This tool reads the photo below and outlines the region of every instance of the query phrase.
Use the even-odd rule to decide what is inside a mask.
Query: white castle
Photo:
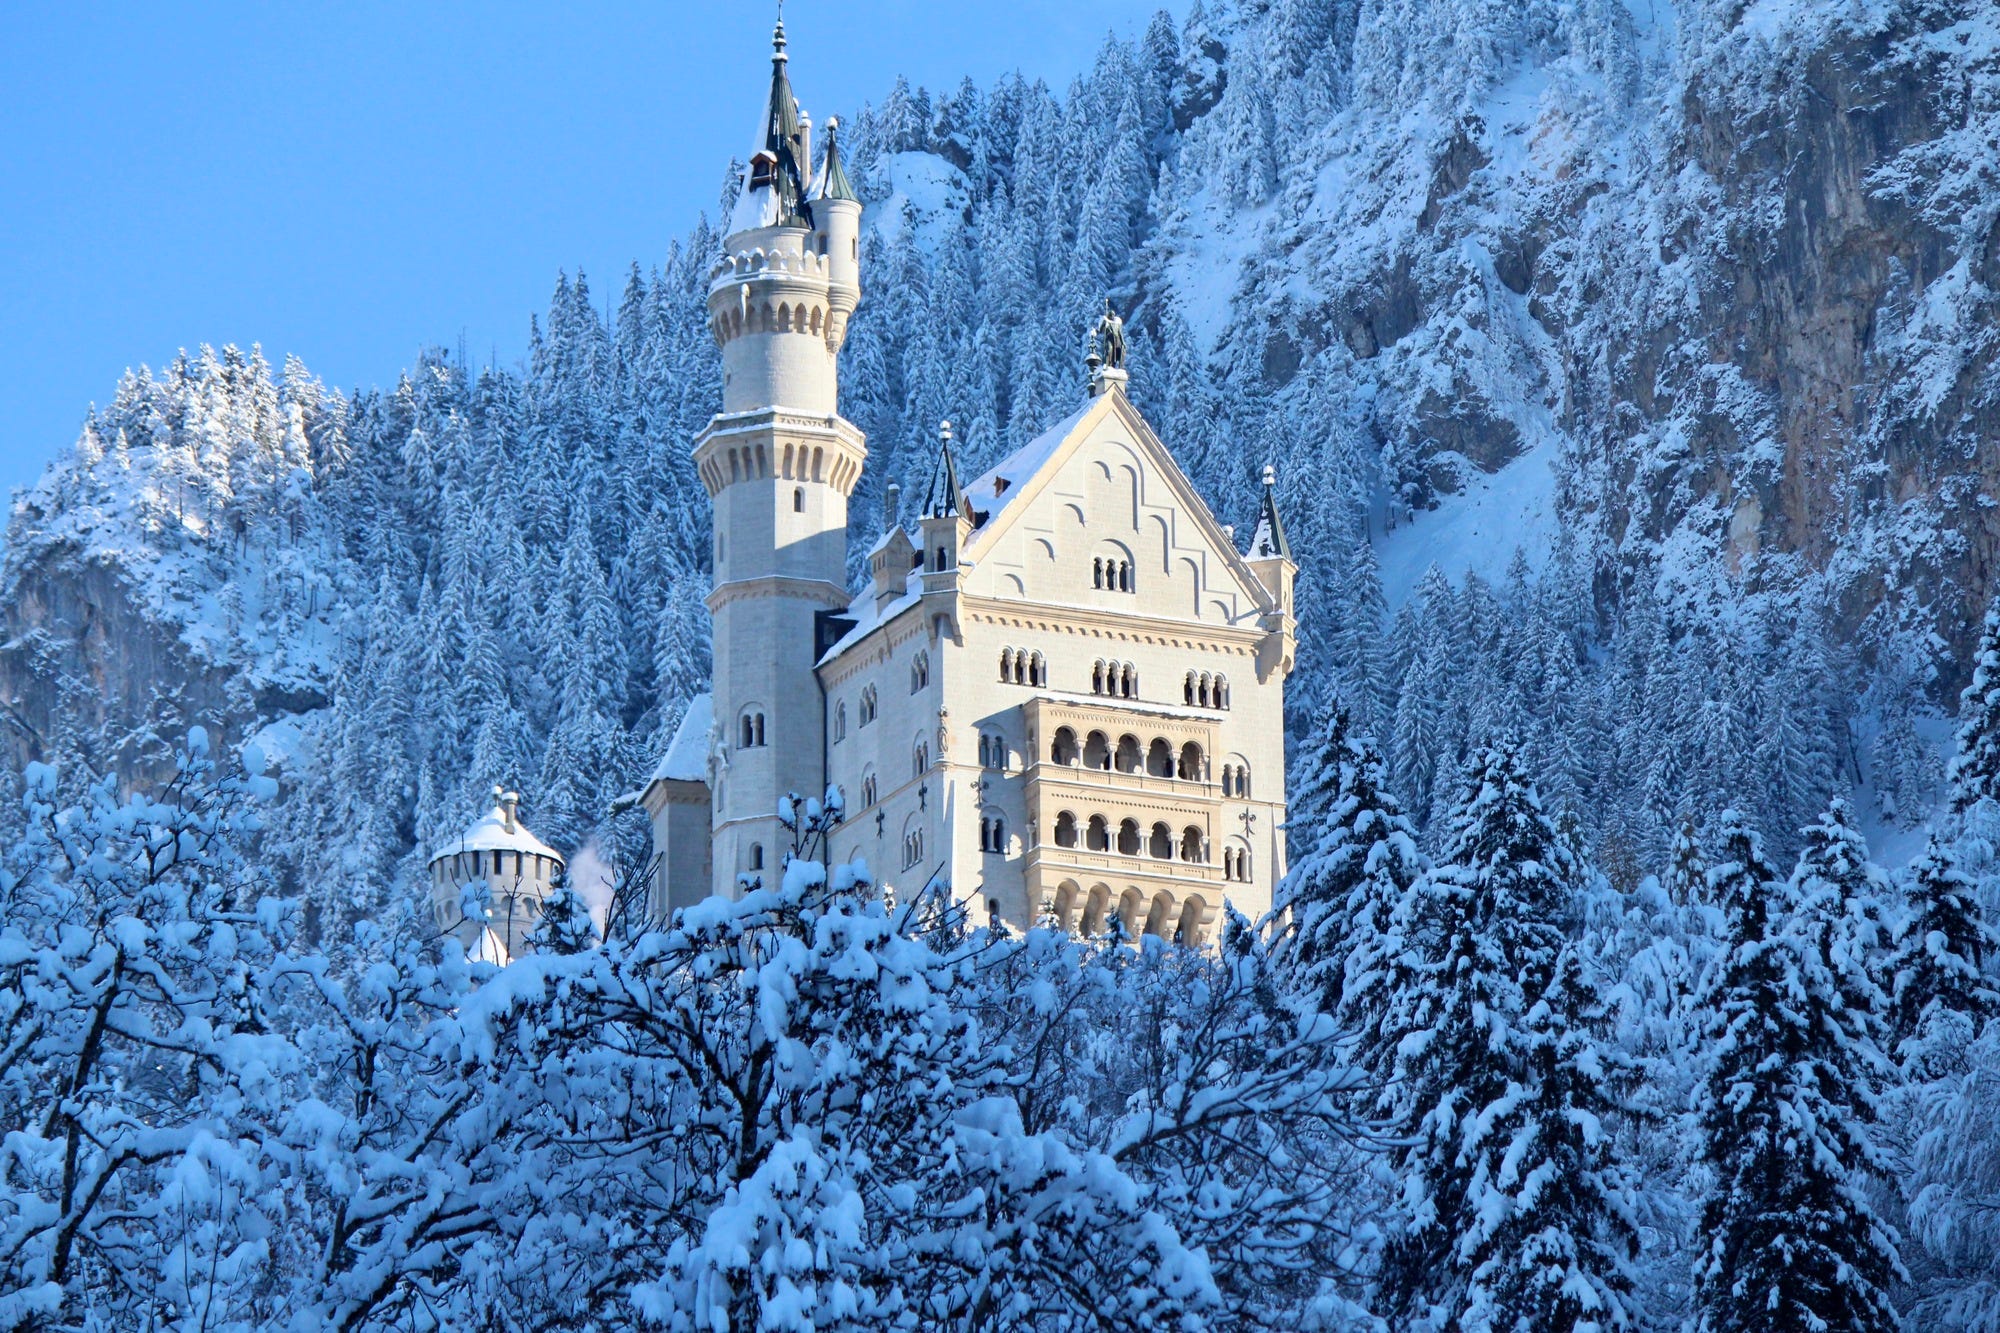
[[[786,796],[839,792],[844,817],[826,849],[837,862],[860,857],[889,890],[907,895],[937,878],[985,919],[1020,928],[1050,916],[1068,929],[1098,932],[1115,911],[1128,929],[1199,943],[1210,936],[1225,897],[1253,916],[1267,910],[1285,866],[1283,689],[1294,660],[1293,563],[1270,491],[1270,473],[1248,553],[1241,553],[1127,397],[1121,327],[1108,311],[1086,398],[1071,416],[967,486],[959,483],[948,422],[915,533],[892,521],[869,552],[871,584],[856,594],[844,584],[849,499],[867,460],[862,433],[838,414],[838,354],[859,299],[861,213],[830,125],[822,169],[810,182],[811,128],[792,95],[780,22],[767,107],[708,296],[709,324],[724,359],[724,405],[694,444],[694,462],[713,503],[713,695],[695,699],[644,795],[658,857],[652,910],[660,915],[776,871],[792,837],[777,814]]]

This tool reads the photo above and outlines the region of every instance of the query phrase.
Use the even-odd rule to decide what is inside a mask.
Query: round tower
[[[564,858],[528,831],[518,818],[519,794],[494,787],[495,807],[454,839],[437,848],[429,863],[434,917],[441,932],[453,933],[471,956],[501,963],[528,950],[527,938],[540,919],[542,902],[548,897]],[[486,903],[484,920],[471,919],[464,912],[468,888],[481,889]]]
[[[837,359],[850,315],[859,303],[860,207],[838,157],[838,123],[829,123],[825,167],[811,182],[809,131],[790,87],[782,21],[775,31],[771,84],[754,148],[710,287],[707,309],[724,368],[723,407],[695,442],[694,460],[713,507],[713,675],[715,779],[711,788],[714,889],[730,893],[743,875],[776,868],[788,843],[776,811],[788,792],[817,797],[825,788],[823,703],[815,670],[821,613],[846,608],[847,504],[867,457],[862,433],[838,415]]]

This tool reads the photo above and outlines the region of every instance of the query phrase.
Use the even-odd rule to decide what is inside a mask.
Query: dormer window
[[[775,184],[777,171],[777,158],[768,151],[759,151],[751,157],[749,185],[751,189],[769,188]]]

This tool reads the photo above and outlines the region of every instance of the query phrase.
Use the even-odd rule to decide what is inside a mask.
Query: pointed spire
[[[1248,556],[1254,560],[1277,558],[1292,560],[1292,554],[1275,501],[1275,469],[1267,464],[1262,471],[1263,492],[1258,519],[1250,541]]]
[[[821,199],[859,202],[840,159],[838,140],[839,118],[830,118],[827,123],[827,143],[824,164],[812,198],[816,201]]]
[[[957,518],[964,512],[963,496],[958,484],[952,448],[952,424],[947,420],[940,425],[940,453],[926,496],[924,515],[930,518]]]
[[[789,83],[787,47],[781,10],[773,32],[772,81],[759,134],[759,144],[745,177],[744,190],[732,223],[738,229],[763,225],[811,227],[812,221],[807,195],[805,138],[797,102]]]

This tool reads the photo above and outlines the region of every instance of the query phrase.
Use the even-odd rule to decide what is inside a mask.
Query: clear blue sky
[[[728,157],[746,151],[765,81],[772,5],[673,0],[624,4],[216,4],[13,4],[0,43],[0,494],[31,479],[73,440],[88,402],[106,400],[125,366],[163,364],[183,345],[261,342],[274,365],[289,351],[338,387],[386,384],[429,341],[516,362],[559,269],[585,269],[599,298],[614,294],[631,259],[649,263],[717,197]],[[793,0],[786,11],[796,91],[817,121],[881,98],[899,73],[937,89],[1018,69],[1060,88],[1088,65],[1107,31],[1134,37],[1162,0],[1048,0],[947,4],[926,0]]]

